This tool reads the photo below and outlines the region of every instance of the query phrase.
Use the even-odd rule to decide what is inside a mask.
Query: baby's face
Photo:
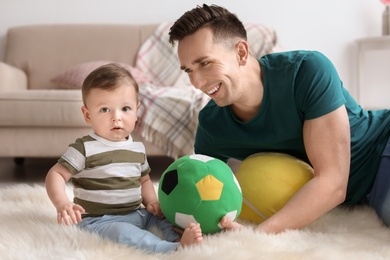
[[[86,99],[86,106],[82,107],[83,114],[86,121],[92,128],[97,135],[111,141],[124,141],[133,132],[137,118],[137,112],[139,105],[135,88],[128,83],[124,83],[119,87],[113,90],[92,89],[91,91]]]

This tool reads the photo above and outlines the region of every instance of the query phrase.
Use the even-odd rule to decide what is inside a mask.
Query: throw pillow
[[[84,80],[88,75],[91,72],[95,69],[101,66],[112,62],[109,61],[93,61],[79,64],[72,67],[64,71],[55,77],[50,80],[53,83],[60,88],[65,89],[81,89],[82,84]],[[153,83],[151,79],[139,69],[123,63],[118,63],[127,69],[133,76],[136,81],[139,85],[147,83]]]

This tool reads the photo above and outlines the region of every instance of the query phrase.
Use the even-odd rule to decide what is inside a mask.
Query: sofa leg
[[[24,164],[25,158],[21,157],[15,157],[14,159],[14,163],[18,166],[22,166]]]

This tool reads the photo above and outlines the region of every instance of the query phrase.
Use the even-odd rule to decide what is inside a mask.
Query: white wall
[[[355,82],[354,68],[355,64],[354,47],[354,39],[381,35],[381,14],[384,7],[379,0],[330,0],[326,1],[312,0],[229,0],[221,1],[216,0],[213,2],[207,1],[208,4],[215,3],[226,7],[238,15],[243,22],[256,22],[265,24],[275,28],[285,49],[309,49],[321,51],[333,61],[346,87],[354,94]],[[3,60],[4,38],[7,28],[18,25],[46,23],[153,23],[167,21],[174,21],[186,11],[204,2],[193,0],[88,0],[0,0],[0,60]]]

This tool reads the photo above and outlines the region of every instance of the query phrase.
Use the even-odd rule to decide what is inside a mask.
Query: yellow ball
[[[260,153],[247,157],[239,166],[235,175],[241,187],[243,196],[243,201],[242,210],[239,218],[248,221],[259,224],[274,214],[283,207],[294,194],[298,190],[313,177],[314,172],[311,166],[305,162],[289,155],[277,153]]]

